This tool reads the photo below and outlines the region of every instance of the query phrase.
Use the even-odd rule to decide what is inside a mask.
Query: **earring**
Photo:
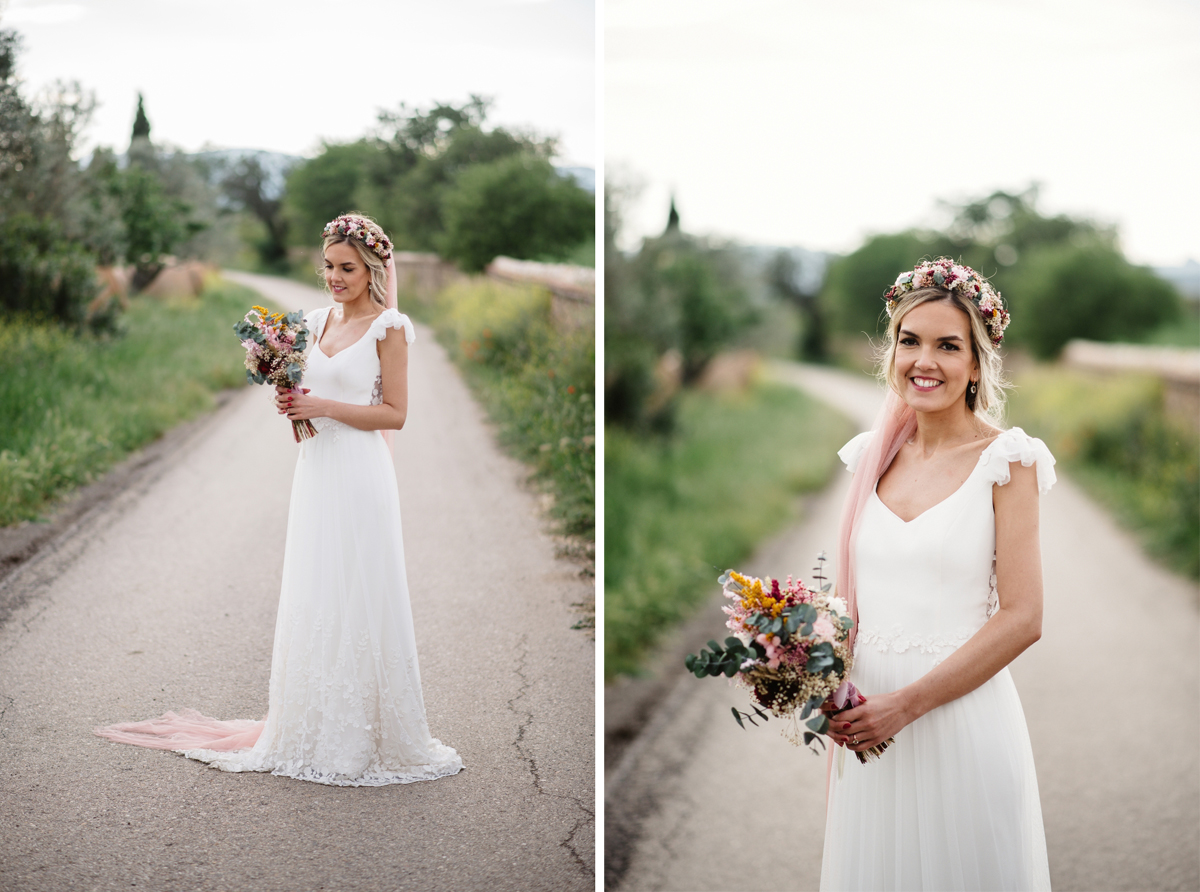
[[[977,386],[975,382],[972,382],[969,390],[972,395],[975,395],[977,392]]]

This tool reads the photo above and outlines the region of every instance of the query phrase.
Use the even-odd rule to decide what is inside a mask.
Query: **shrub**
[[[542,288],[509,285],[485,279],[472,279],[452,285],[439,294],[433,309],[433,321],[441,339],[465,373],[492,419],[498,424],[501,441],[519,458],[528,463],[555,497],[552,513],[560,519],[566,532],[590,538],[594,535],[595,417],[594,393],[595,339],[591,328],[561,331],[552,324],[550,295]]]
[[[55,222],[22,215],[0,224],[0,308],[33,320],[79,326],[88,320],[88,305],[98,292],[92,256],[80,246],[67,240],[62,228]]]
[[[1200,486],[1200,444],[1194,432],[1164,413],[1162,381],[1145,375],[1098,376],[1070,370],[1037,368],[1020,376],[1009,406],[1013,421],[1046,440],[1060,461],[1077,473],[1083,483],[1127,525],[1140,532],[1149,550],[1176,569],[1200,578],[1200,501],[1195,497]]]

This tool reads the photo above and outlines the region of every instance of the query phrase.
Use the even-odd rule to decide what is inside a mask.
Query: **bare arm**
[[[857,751],[878,744],[929,711],[980,687],[1040,638],[1043,600],[1038,520],[1038,494],[1036,468],[1010,462],[1011,479],[1007,485],[992,487],[996,524],[996,567],[999,609],[973,637],[923,677],[895,692],[870,696],[867,702],[832,719],[831,738]],[[847,743],[852,736],[858,743]]]
[[[281,414],[287,414],[288,418],[294,420],[328,417],[361,430],[401,430],[406,422],[408,397],[407,380],[408,346],[404,330],[388,329],[383,340],[376,342],[380,361],[382,384],[382,404],[375,406],[364,406],[315,397],[307,393],[300,394],[278,391],[276,402]]]

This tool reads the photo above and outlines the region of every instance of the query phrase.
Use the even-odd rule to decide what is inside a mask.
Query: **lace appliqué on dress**
[[[340,435],[342,431],[349,428],[350,426],[331,418],[327,417],[319,417],[310,419],[314,427],[318,430],[319,434],[325,435],[330,438],[336,443],[340,439]]]
[[[887,633],[865,628],[860,631],[856,640],[856,650],[861,646],[868,645],[872,646],[881,653],[904,653],[912,649],[936,656],[935,666],[973,636],[977,630],[962,628],[951,634],[909,635],[901,626],[896,625]]]
[[[996,560],[994,554],[989,581],[989,591],[986,609],[986,615],[989,619],[999,610],[998,586],[996,572]]]
[[[372,391],[370,405],[381,405],[383,401],[382,386],[382,374],[376,376]]]

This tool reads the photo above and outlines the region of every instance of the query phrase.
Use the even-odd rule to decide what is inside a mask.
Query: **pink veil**
[[[855,583],[856,533],[862,512],[880,477],[894,459],[900,447],[916,431],[916,413],[890,388],[873,426],[873,435],[869,437],[857,464],[852,482],[844,505],[839,533],[837,559],[837,592],[847,604],[849,614],[855,623],[849,642],[852,651],[858,628],[858,618]]]
[[[122,723],[95,729],[96,734],[111,741],[151,748],[181,751],[195,749],[205,749],[227,752],[253,747],[262,733],[266,720],[220,720],[207,717],[193,709],[183,709],[181,713],[167,712],[161,718],[138,722]]]
[[[836,592],[847,604],[848,612],[855,624],[849,637],[849,646],[852,653],[858,630],[858,619],[855,571],[856,537],[862,512],[880,477],[895,457],[903,443],[913,435],[917,424],[915,412],[890,388],[872,427],[873,435],[869,437],[856,465],[851,485],[844,504],[839,533],[836,570],[837,576]],[[835,748],[830,746],[827,767],[827,802]]]
[[[398,285],[394,257],[389,257],[386,265],[387,275],[386,296],[385,309],[398,309]],[[389,452],[393,451],[394,430],[381,430],[380,432],[388,448]]]

